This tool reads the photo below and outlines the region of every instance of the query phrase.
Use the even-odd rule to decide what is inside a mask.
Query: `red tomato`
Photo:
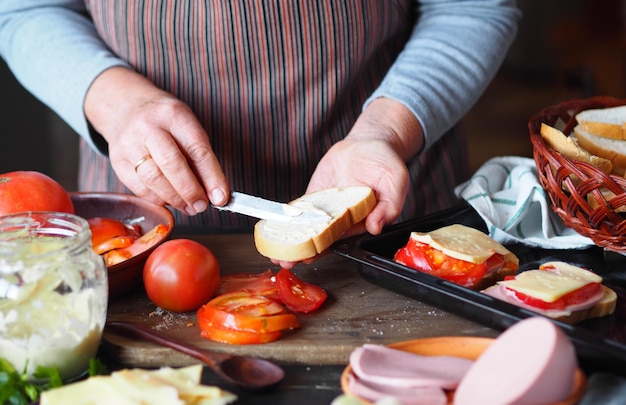
[[[149,256],[144,266],[143,279],[147,295],[155,304],[164,309],[175,312],[184,312],[196,310],[213,296],[217,289],[220,275],[219,265],[216,258],[210,249],[199,243],[188,239],[172,239],[158,246]]]
[[[282,331],[278,331],[262,333],[231,329],[223,329],[212,327],[206,327],[204,319],[199,318],[198,322],[201,329],[201,337],[223,343],[240,345],[249,344],[259,344],[273,342],[279,339],[282,335]]]
[[[258,295],[266,296],[270,298],[279,300],[279,298],[274,275],[269,269],[264,272],[255,274],[251,273],[238,274],[228,275],[221,278],[219,284],[217,294],[223,294],[236,291],[247,291],[252,292]]]
[[[30,211],[46,211],[63,212],[73,214],[75,213],[73,204],[69,195],[63,187],[53,179],[42,173],[34,171],[15,171],[0,175],[0,216],[14,213]]]
[[[231,329],[263,333],[295,328],[300,327],[295,315],[286,313],[285,308],[279,303],[269,298],[244,291],[230,293],[219,295],[201,307],[198,311],[198,318],[206,318],[207,326],[222,329]]]
[[[103,254],[106,266],[109,267],[124,261],[147,250],[163,239],[169,228],[161,223],[149,231],[135,239],[129,246],[121,248],[110,250],[104,253]]]
[[[463,286],[473,286],[478,282],[487,274],[505,265],[505,259],[503,255],[495,254],[481,264],[477,264],[450,257],[426,244],[421,243],[411,239],[404,247],[398,250],[394,256],[394,261],[400,263],[417,270],[428,273]]]
[[[281,269],[276,275],[276,283],[281,300],[291,311],[307,313],[312,311],[320,307],[327,297],[327,293],[320,287],[303,281],[296,277],[292,272],[287,269]]]
[[[127,236],[129,231],[127,227],[121,221],[111,218],[96,217],[87,219],[91,233],[91,240],[93,249],[99,254],[101,254],[109,250],[129,246],[134,239],[111,241],[115,238]]]

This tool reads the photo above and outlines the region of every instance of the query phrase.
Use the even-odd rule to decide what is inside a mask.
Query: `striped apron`
[[[99,34],[112,51],[161,88],[171,92],[190,106],[204,126],[232,189],[280,201],[288,201],[302,195],[318,162],[331,145],[345,136],[360,113],[364,102],[381,81],[409,36],[416,18],[412,0],[348,0],[85,0]],[[466,147],[462,137],[451,133],[443,137],[431,150],[408,163],[412,185],[400,221],[440,209],[454,201],[453,186],[467,178]],[[107,158],[92,151],[83,140],[81,147],[79,190],[129,192],[117,179]],[[175,212],[178,233],[248,231],[256,220],[233,214],[211,209],[204,213],[191,217]]]

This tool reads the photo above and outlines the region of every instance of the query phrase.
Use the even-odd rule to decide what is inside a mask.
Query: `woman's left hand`
[[[338,142],[331,147],[319,162],[307,188],[307,193],[327,188],[337,187],[341,188],[358,185],[368,186],[374,190],[378,203],[363,223],[357,224],[342,237],[346,237],[366,231],[375,235],[380,233],[385,225],[394,221],[401,213],[409,187],[409,175],[406,162],[420,150],[423,144],[423,134],[421,126],[413,114],[399,102],[384,98],[380,98],[373,101],[362,114],[344,140]],[[296,263],[273,261],[283,267],[290,268]]]

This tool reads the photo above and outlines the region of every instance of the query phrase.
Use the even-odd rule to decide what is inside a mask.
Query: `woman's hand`
[[[219,163],[211,147],[207,134],[189,107],[172,95],[158,88],[146,78],[128,68],[116,67],[103,72],[90,87],[85,100],[85,114],[90,123],[105,139],[108,143],[110,161],[117,176],[132,192],[157,204],[167,204],[190,215],[194,215],[207,209],[209,203],[221,205],[227,202],[230,191]]]
[[[357,185],[365,185],[374,189],[377,199],[377,204],[364,222],[356,225],[342,237],[349,236],[367,231],[372,234],[379,234],[382,230],[383,226],[392,222],[399,216],[404,205],[409,185],[409,176],[406,162],[420,150],[423,144],[423,133],[418,121],[408,109],[398,102],[388,99],[380,98],[372,102],[359,118],[345,139],[334,144],[319,162],[307,188],[307,193],[322,189],[336,187],[340,188]],[[284,268],[291,268],[296,263],[280,261],[272,261]],[[318,257],[305,261],[312,263]]]
[[[399,216],[403,207],[409,187],[409,180],[406,162],[419,152],[423,144],[423,133],[420,125],[416,118],[403,104],[390,99],[380,98],[373,101],[361,115],[345,139],[333,145],[319,163],[310,181],[307,192],[332,187],[344,187],[356,185],[367,185],[375,191],[378,203],[360,228],[352,228],[350,235],[365,230],[372,234],[379,234],[382,230],[383,226],[392,222]]]

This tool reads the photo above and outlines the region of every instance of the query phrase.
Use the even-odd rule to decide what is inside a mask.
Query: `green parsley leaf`
[[[42,391],[62,386],[63,382],[61,378],[57,367],[50,367],[38,366],[33,376],[44,382],[29,382],[26,372],[26,368],[22,373],[18,373],[12,365],[6,359],[0,358],[0,404],[7,405],[27,405],[38,400]],[[88,372],[89,376],[104,374],[106,373],[105,368],[98,359],[90,359]]]

